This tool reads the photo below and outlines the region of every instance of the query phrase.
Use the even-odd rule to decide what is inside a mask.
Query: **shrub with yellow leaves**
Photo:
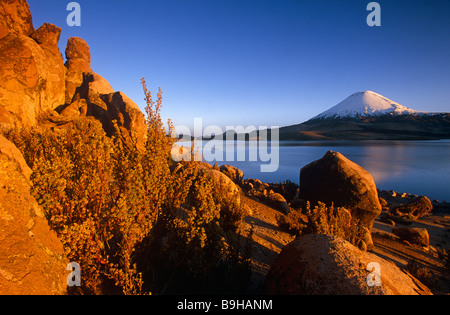
[[[43,209],[52,229],[56,231],[64,246],[66,254],[70,261],[79,263],[82,269],[82,288],[70,288],[69,293],[78,294],[144,294],[164,292],[168,285],[182,278],[176,275],[187,275],[195,281],[210,281],[217,272],[218,267],[228,263],[228,270],[234,269],[228,258],[235,245],[228,232],[234,231],[243,215],[238,206],[231,201],[221,199],[218,190],[211,181],[195,170],[199,162],[185,162],[181,169],[174,170],[170,153],[174,140],[166,135],[173,133],[173,124],[169,121],[166,129],[161,119],[162,93],[160,89],[155,104],[143,78],[142,81],[146,101],[147,129],[145,148],[141,150],[125,141],[118,127],[113,138],[107,137],[99,122],[89,117],[84,117],[73,121],[70,126],[55,132],[47,129],[13,130],[6,134],[22,152],[28,164],[33,169],[32,180],[32,193]],[[242,264],[246,259],[233,260],[233,265]]]

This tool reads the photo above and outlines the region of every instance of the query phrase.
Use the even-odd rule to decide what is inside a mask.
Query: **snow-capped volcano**
[[[353,94],[337,105],[315,117],[303,123],[279,128],[279,136],[280,140],[363,140],[427,140],[450,139],[450,113],[438,113],[417,111],[404,106],[372,91],[366,91]]]
[[[371,91],[367,91],[365,92],[359,92],[352,95],[337,105],[313,118],[314,119],[341,118],[346,118],[369,117],[385,115],[402,115],[423,113],[406,107],[381,95]]]

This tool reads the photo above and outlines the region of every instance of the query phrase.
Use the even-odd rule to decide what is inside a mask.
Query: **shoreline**
[[[450,249],[450,203],[433,201],[433,211],[418,219],[409,219],[405,218],[396,222],[386,223],[383,217],[388,214],[390,209],[401,204],[407,204],[422,196],[405,193],[401,193],[391,190],[377,190],[380,198],[384,200],[382,213],[375,219],[372,232],[374,247],[372,253],[393,263],[403,271],[416,277],[436,294],[441,295],[450,293],[450,276],[444,262],[440,259],[441,252]],[[266,274],[285,246],[297,238],[279,226],[277,217],[286,215],[281,209],[270,203],[266,197],[271,194],[271,190],[284,184],[265,183],[254,179],[244,179],[242,183],[242,189],[244,205],[251,210],[243,223],[243,231],[254,228],[254,238],[252,248],[252,262],[253,278],[252,285],[249,289],[251,293],[260,293]],[[394,228],[408,228],[426,229],[429,234],[429,246],[424,246],[417,245],[401,238],[393,233]],[[287,200],[291,210],[295,209],[294,200]],[[253,188],[249,191],[247,186],[252,183]],[[414,270],[418,273],[413,274]]]
[[[225,148],[225,142],[217,142],[217,146],[210,144],[205,148],[204,161],[212,166],[216,161],[219,165],[226,164],[242,169],[246,178],[257,178],[264,182],[271,183],[290,181],[299,184],[299,172],[302,167],[320,158],[329,150],[339,152],[368,171],[373,176],[378,189],[426,196],[431,200],[445,201],[450,202],[450,195],[446,187],[450,187],[450,177],[446,175],[448,171],[447,157],[450,153],[450,140],[428,141],[392,141],[376,140],[372,141],[312,141],[302,142],[282,141],[275,147],[268,146],[269,151],[273,149],[279,154],[272,154],[270,163],[279,162],[275,172],[267,173],[262,173],[260,167],[270,162],[263,160],[251,161],[249,155],[255,153],[252,144],[232,145],[230,141]],[[213,152],[207,150],[214,146]],[[197,147],[202,147],[202,143],[198,143]],[[244,161],[238,160],[242,156]],[[276,158],[278,161],[271,161]],[[180,144],[184,146],[188,143]]]

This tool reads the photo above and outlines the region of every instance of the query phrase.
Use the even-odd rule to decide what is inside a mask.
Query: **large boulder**
[[[382,208],[378,198],[378,194],[374,180],[370,173],[338,152],[328,151],[322,159],[316,161],[302,168],[300,172],[300,199],[306,200],[314,204],[320,201],[328,205],[334,204],[335,206],[344,207],[351,210],[352,217],[356,219],[358,224],[372,230],[374,220],[381,212]]]
[[[264,201],[269,205],[275,209],[280,211],[285,214],[289,214],[290,212],[290,207],[286,200],[281,194],[273,192],[271,192],[264,196]]]
[[[102,94],[107,94],[114,93],[114,91],[107,81],[104,78],[97,74],[92,72],[85,72],[81,74],[82,80],[80,85],[75,88],[75,93],[72,97],[71,102],[64,110],[73,106],[72,104],[77,103],[81,100],[85,100],[87,103],[86,115],[94,117],[100,121],[108,135],[112,135],[113,131],[113,125],[108,113],[108,106],[102,98]]]
[[[28,36],[35,31],[32,22],[32,16],[28,4],[26,0],[0,0],[0,39],[11,33],[18,35],[24,35]]]
[[[271,267],[266,277],[265,290],[267,294],[276,295],[431,295],[431,291],[416,279],[399,269],[396,265],[368,252],[363,252],[345,240],[332,236],[320,234],[309,234],[300,237],[285,247]],[[376,264],[380,266],[377,278],[374,273]],[[377,284],[376,280],[380,280]]]
[[[44,295],[65,294],[67,285],[66,280],[68,273],[66,269],[68,261],[64,254],[63,246],[54,232],[50,230],[42,210],[35,199],[31,195],[29,177],[31,172],[19,150],[9,141],[0,135],[0,280],[0,296],[5,294],[12,295],[22,294],[29,295]]]
[[[229,177],[234,182],[239,185],[241,185],[243,180],[244,175],[242,171],[242,170],[230,165],[224,165],[220,166],[220,171]]]
[[[238,186],[227,176],[221,172],[203,164],[198,164],[198,172],[203,175],[207,178],[212,181],[219,193],[226,199],[235,201],[239,206],[240,202],[240,191]]]
[[[413,244],[426,247],[429,246],[429,234],[426,228],[419,228],[399,227],[395,227],[392,229],[392,233],[397,236],[401,239]]]
[[[76,92],[73,96],[70,104],[85,98],[88,104],[87,116],[92,116],[96,118],[101,121],[107,131],[108,132],[112,125],[107,113],[108,109],[108,106],[102,98],[101,95],[106,94],[115,93],[107,82],[103,77],[91,72],[85,72],[81,75],[82,79],[81,85],[76,88]],[[100,84],[97,82],[100,81]]]
[[[416,198],[411,202],[405,205],[401,205],[393,207],[390,212],[396,216],[412,219],[416,220],[428,214],[433,210],[433,206],[432,202],[426,196],[421,196]]]

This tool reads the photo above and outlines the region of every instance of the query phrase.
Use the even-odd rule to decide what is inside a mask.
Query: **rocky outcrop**
[[[297,239],[285,247],[271,267],[266,279],[265,290],[267,294],[278,295],[431,295],[431,291],[416,279],[401,270],[395,265],[371,253],[363,252],[348,242],[336,237],[322,234],[308,234]],[[379,265],[379,284],[374,277],[374,263]]]
[[[70,113],[74,113],[74,117],[78,117],[78,111],[82,116],[84,112],[76,109],[72,111],[72,108],[80,108],[79,101],[83,99],[87,102],[87,109],[85,115],[94,117],[101,122],[105,131],[109,136],[113,135],[116,131],[113,121],[116,121],[117,126],[120,130],[123,137],[128,144],[136,143],[139,148],[143,148],[146,135],[146,128],[145,117],[135,102],[134,102],[122,92],[115,92],[106,79],[92,71],[90,63],[91,59],[90,50],[88,44],[83,40],[79,38],[70,38],[67,43],[66,54],[67,61],[65,65],[67,69],[66,78],[66,104],[70,104],[61,113],[68,118]]]
[[[62,245],[54,232],[50,229],[42,211],[36,200],[30,194],[30,187],[29,178],[31,171],[17,148],[4,137],[0,136],[0,265],[0,295],[7,294],[45,295],[64,294],[66,290],[66,278],[68,274],[66,268],[68,261],[65,257]]]
[[[90,54],[89,47],[85,41],[79,38],[70,38],[67,43],[66,54],[67,61],[65,65],[61,62],[55,61],[55,63],[61,65],[65,72],[65,80],[62,84],[65,88],[65,93],[59,100],[61,101],[60,106],[54,107],[55,111],[48,117],[48,121],[57,126],[65,127],[76,119],[86,116],[92,117],[100,121],[104,129],[108,136],[114,135],[116,131],[114,120],[127,144],[132,145],[136,144],[141,150],[144,146],[147,128],[144,115],[136,104],[122,92],[115,92],[106,79],[92,71],[90,63]],[[39,30],[34,33],[36,40],[42,41],[43,45],[50,43],[49,36],[39,36],[39,34],[51,32],[38,32]],[[49,25],[44,25],[43,29],[50,30]],[[2,113],[0,110],[0,123],[2,123]]]
[[[83,39],[76,37],[71,37],[68,41],[66,47],[65,53],[66,57],[66,61],[65,66],[67,70],[66,72],[65,85],[66,83],[65,102],[67,104],[72,104],[72,99],[76,92],[77,88],[81,86],[83,82],[83,73],[88,72],[92,72],[91,65],[91,58],[89,46]]]
[[[72,103],[62,110],[61,115],[67,117],[90,116],[95,118],[100,121],[107,135],[112,136],[116,131],[114,124],[115,121],[126,143],[131,144],[135,143],[141,150],[144,146],[147,131],[147,127],[144,116],[137,104],[122,92],[114,92],[110,84],[101,76],[95,73],[85,71],[82,75],[82,84],[76,88],[76,91],[72,98]]]
[[[12,120],[17,121],[24,125],[35,125],[37,117],[42,113],[48,110],[52,110],[65,101],[61,97],[64,93],[64,72],[53,63],[58,57],[48,50],[43,48],[31,38],[23,35],[16,36],[9,35],[0,40],[0,79],[3,83],[0,87],[0,106],[10,113]]]
[[[320,201],[328,205],[334,204],[335,206],[344,207],[351,210],[352,217],[358,221],[358,224],[372,230],[374,219],[380,214],[382,209],[378,198],[378,194],[375,183],[372,176],[360,166],[349,160],[339,152],[328,151],[323,158],[308,165],[301,169],[300,174],[300,199],[309,201],[313,204]]]
[[[65,65],[58,47],[61,32],[61,28],[48,23],[43,24],[39,29],[35,30],[32,24],[32,17],[26,1],[13,1],[5,0],[0,3],[0,81],[0,128],[10,128],[16,125],[31,126],[38,124],[39,117],[45,117],[57,126],[62,126],[81,116],[90,116],[99,119],[108,135],[113,135],[116,131],[113,121],[115,120],[126,142],[131,145],[135,143],[143,149],[146,135],[145,117],[136,104],[123,93],[114,91],[110,84],[102,77],[91,70],[91,56],[89,46],[83,39],[76,37],[69,38],[65,51],[66,59]]]
[[[61,57],[61,55],[57,46],[59,41],[62,29],[52,24],[44,23],[41,27],[29,36],[34,39],[40,46],[48,49],[55,53],[58,53]]]
[[[7,125],[12,125],[17,122],[23,125],[35,125],[40,114],[54,109],[60,105],[64,104],[65,84],[65,69],[63,65],[63,60],[57,45],[60,37],[61,29],[51,24],[43,24],[36,32],[32,26],[28,5],[25,1],[2,1],[0,8],[0,22],[2,30],[0,37],[0,79],[2,83],[0,87],[0,105],[3,109],[0,115],[0,123]]]
[[[64,103],[65,97],[65,68],[63,64],[63,58],[59,50],[58,45],[62,29],[52,24],[45,23],[30,36],[38,43],[44,54],[45,60],[45,73],[39,73],[45,80],[45,85],[44,94],[40,94],[40,112],[47,112],[52,111]]]
[[[34,31],[32,20],[32,16],[28,4],[25,0],[2,0],[0,3],[0,39],[10,34],[30,36]]]

